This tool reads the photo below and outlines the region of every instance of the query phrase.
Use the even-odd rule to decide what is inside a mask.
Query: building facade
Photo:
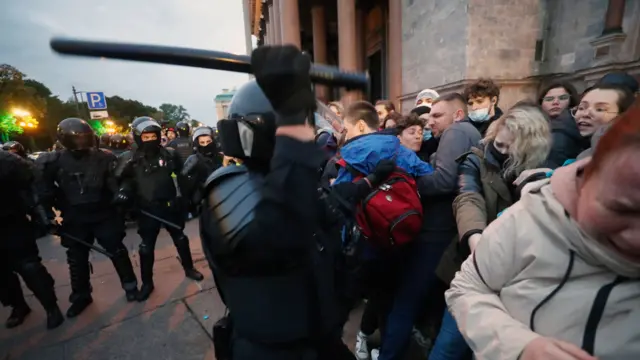
[[[235,93],[235,89],[231,90],[227,89],[223,89],[222,93],[217,95],[214,99],[216,108],[217,120],[219,120],[227,118],[229,105],[233,96]]]
[[[243,0],[249,13],[249,29],[258,39],[258,44],[293,44],[312,55],[314,62],[336,65],[347,71],[368,71],[371,79],[370,94],[346,93],[318,86],[315,91],[321,100],[342,100],[347,102],[355,98],[365,98],[370,101],[386,98],[392,100],[406,112],[413,106],[415,97],[422,89],[431,88],[443,93],[462,90],[466,84],[482,77],[494,79],[501,87],[500,105],[505,108],[524,98],[534,99],[539,89],[555,79],[573,82],[580,91],[593,84],[606,73],[617,70],[626,71],[640,79],[640,0],[401,0]]]

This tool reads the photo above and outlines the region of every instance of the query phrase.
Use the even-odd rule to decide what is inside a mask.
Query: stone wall
[[[540,67],[540,73],[544,75],[570,73],[590,68],[596,65],[594,61],[594,49],[591,42],[602,34],[608,4],[608,0],[575,1],[571,0],[546,0],[548,9],[548,31],[545,37],[545,58]],[[623,30],[627,35],[619,56],[621,62],[637,60],[640,55],[640,1],[626,0],[625,15],[623,22]]]
[[[467,22],[468,24],[467,8],[468,0],[403,0],[402,25],[403,42],[402,47],[402,72],[403,76],[402,87],[403,94],[413,94],[412,105],[417,92],[425,88],[454,82],[464,79],[466,71]]]
[[[484,77],[496,79],[522,79],[534,75],[534,56],[539,23],[538,15],[540,7],[540,0],[470,0],[468,10],[467,62],[466,67],[466,78],[473,79]]]
[[[481,77],[493,78],[501,87],[501,107],[507,108],[517,101],[526,98],[534,99],[539,88],[552,79],[572,81],[580,91],[591,85],[607,72],[618,70],[628,71],[631,75],[640,75],[640,0],[627,0],[623,25],[626,36],[613,63],[595,62],[594,57],[595,53],[592,41],[602,34],[609,0],[403,0],[403,84],[402,109],[405,113],[413,107],[416,94],[424,88],[432,88],[442,93],[462,91],[464,85]],[[542,61],[535,61],[536,40],[544,39],[544,49]]]

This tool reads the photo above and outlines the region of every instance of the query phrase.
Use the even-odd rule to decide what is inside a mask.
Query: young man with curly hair
[[[498,86],[490,79],[480,79],[465,88],[463,96],[466,100],[468,108],[468,117],[471,123],[476,127],[483,137],[484,137],[488,128],[491,123],[499,118],[503,113],[501,109],[497,106],[499,100],[500,90]]]

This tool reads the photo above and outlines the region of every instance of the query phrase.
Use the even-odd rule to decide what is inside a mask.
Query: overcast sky
[[[242,0],[155,0],[151,1],[133,0],[9,0],[4,2],[0,17],[0,63],[7,63],[16,67],[30,77],[42,82],[63,100],[72,96],[71,85],[82,91],[103,91],[108,96],[118,95],[124,98],[131,98],[156,107],[165,102],[183,105],[193,118],[212,125],[216,118],[213,98],[224,88],[231,88],[247,81],[247,75],[224,72],[164,65],[105,60],[64,57],[55,54],[50,50],[48,42],[52,36],[69,36],[102,40],[114,40],[212,49],[240,54],[246,54]]]

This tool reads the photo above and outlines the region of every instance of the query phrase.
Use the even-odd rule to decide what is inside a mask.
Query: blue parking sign
[[[87,104],[89,109],[92,110],[102,110],[107,109],[106,99],[103,92],[88,92],[86,93],[87,97]]]

